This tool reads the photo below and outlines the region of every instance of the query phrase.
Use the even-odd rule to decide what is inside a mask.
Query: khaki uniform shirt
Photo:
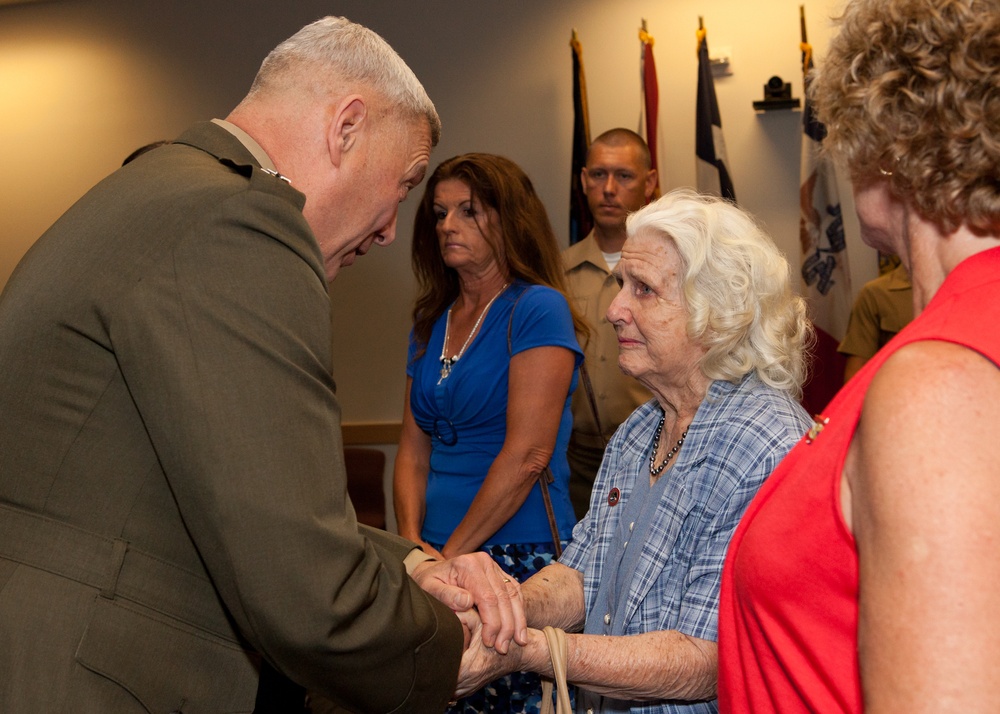
[[[867,361],[897,333],[913,319],[912,287],[905,266],[901,265],[888,273],[865,284],[861,289],[852,309],[846,335],[837,350],[841,353],[860,357]]]
[[[618,364],[618,343],[614,326],[607,320],[606,313],[619,288],[592,233],[583,240],[566,249],[562,254],[566,273],[568,291],[577,308],[586,318],[593,332],[584,345],[585,360],[594,391],[598,413],[605,439],[610,439],[616,429],[637,407],[651,398],[651,393],[635,380],[622,374]],[[598,448],[602,446],[598,429],[588,402],[585,387],[581,384],[573,395],[572,406],[574,439],[587,443]]]

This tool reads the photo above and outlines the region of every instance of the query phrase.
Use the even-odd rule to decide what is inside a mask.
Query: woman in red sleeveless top
[[[911,272],[917,317],[845,386],[759,492],[732,539],[724,572],[719,615],[720,710],[731,712],[1000,712],[1000,386],[1000,0],[856,0],[850,4],[813,85],[820,115],[829,131],[824,145],[850,169],[863,240],[881,251],[898,254]]]

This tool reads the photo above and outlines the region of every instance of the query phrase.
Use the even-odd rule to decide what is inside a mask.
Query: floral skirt
[[[541,693],[540,677],[534,673],[517,672],[502,677],[487,684],[482,688],[461,699],[447,710],[448,714],[476,714],[480,713],[507,714],[536,714],[540,713]],[[522,582],[555,560],[555,555],[552,542],[540,543],[525,543],[484,546],[481,550],[488,553],[500,567],[518,581]],[[442,545],[430,544],[440,550]]]

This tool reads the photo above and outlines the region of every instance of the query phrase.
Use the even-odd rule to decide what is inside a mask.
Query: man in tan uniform
[[[846,333],[838,348],[839,352],[847,356],[844,379],[845,383],[880,349],[913,319],[913,309],[912,287],[906,267],[901,264],[891,271],[867,283],[861,288],[852,308]]]
[[[652,199],[657,182],[646,143],[639,135],[629,129],[617,128],[603,133],[592,142],[580,177],[594,221],[594,228],[588,236],[563,252],[569,292],[590,324],[592,332],[584,347],[586,368],[593,388],[594,404],[590,403],[585,383],[575,391],[572,402],[573,428],[567,455],[570,467],[570,495],[578,519],[587,512],[593,484],[603,456],[604,444],[634,409],[650,398],[649,392],[634,380],[622,374],[618,366],[618,343],[614,327],[606,318],[606,311],[620,287],[611,272],[617,264],[625,238],[625,218]],[[594,406],[600,422],[595,421]]]

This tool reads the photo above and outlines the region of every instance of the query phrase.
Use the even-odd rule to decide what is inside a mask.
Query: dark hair
[[[444,264],[437,236],[434,202],[435,187],[443,180],[457,179],[469,187],[473,200],[497,211],[499,245],[493,245],[493,237],[483,232],[502,273],[510,279],[519,279],[528,283],[549,286],[566,296],[564,273],[559,248],[545,209],[528,177],[516,163],[502,156],[482,153],[470,153],[448,159],[438,166],[428,180],[415,217],[412,248],[412,266],[418,282],[418,295],[413,313],[415,337],[418,355],[422,353],[430,337],[434,322],[459,295],[458,273]],[[577,334],[583,336],[589,333],[586,323],[567,297]]]

